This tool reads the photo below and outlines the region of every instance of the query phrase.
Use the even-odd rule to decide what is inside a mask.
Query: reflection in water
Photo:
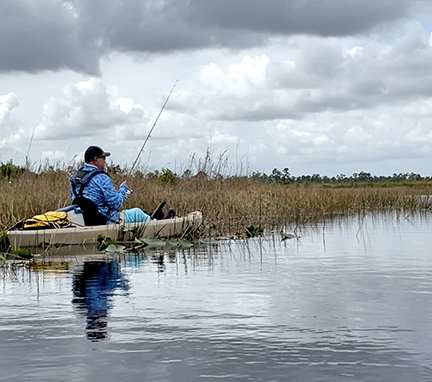
[[[120,265],[118,260],[107,261],[89,261],[85,262],[82,270],[74,272],[72,287],[74,297],[72,302],[79,310],[86,311],[87,323],[86,331],[88,339],[94,341],[102,340],[107,338],[107,319],[109,311],[112,307],[112,296],[115,289],[128,290],[128,286],[127,281],[121,273]]]
[[[84,263],[77,254],[74,266],[60,271],[50,268],[0,267],[0,381],[57,382],[61,374],[63,382],[110,381],[114,380],[174,382],[207,381],[264,381],[381,382],[432,381],[432,277],[431,235],[432,217],[410,215],[409,219],[369,216],[324,223],[302,228],[300,240],[283,240],[277,234],[246,240],[220,241],[217,247],[198,246],[189,251],[148,251],[144,253],[119,255],[119,260],[103,255],[105,261]],[[84,319],[87,319],[88,341],[83,335]],[[77,316],[71,309],[72,290],[74,310],[81,313]],[[295,227],[283,229],[290,233]],[[76,270],[76,260],[81,270]]]

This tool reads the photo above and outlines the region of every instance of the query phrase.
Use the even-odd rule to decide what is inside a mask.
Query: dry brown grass
[[[330,188],[314,186],[310,187],[298,187],[264,183],[250,179],[238,178],[219,180],[196,179],[178,180],[176,185],[158,183],[156,179],[148,179],[138,176],[126,178],[129,186],[135,191],[126,202],[123,208],[139,207],[151,212],[160,201],[166,200],[169,207],[173,207],[179,216],[194,210],[202,210],[207,222],[213,223],[220,232],[224,234],[244,231],[247,225],[259,225],[263,227],[279,227],[287,223],[296,223],[315,222],[339,214],[401,209],[407,211],[424,210],[430,208],[431,202],[427,200],[420,201],[419,195],[432,195],[432,185],[423,183],[413,187],[382,187]],[[68,190],[69,186],[68,175],[62,172],[50,172],[37,175],[28,172],[10,182],[0,182],[0,229],[4,230],[19,220],[47,211],[56,209],[70,203]],[[125,177],[113,175],[114,184],[118,185]]]

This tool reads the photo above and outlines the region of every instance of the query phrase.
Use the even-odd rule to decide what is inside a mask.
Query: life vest
[[[99,169],[95,170],[85,170],[81,168],[70,179],[72,187],[72,191],[75,197],[73,201],[74,204],[78,204],[83,211],[84,222],[86,226],[103,225],[107,224],[108,220],[108,217],[100,213],[98,208],[93,201],[83,196],[83,192],[85,188],[93,177],[99,174],[104,174],[108,175],[107,173]],[[109,207],[107,203],[103,204]]]
[[[92,178],[97,175],[102,173],[108,175],[105,171],[97,169],[95,170],[85,170],[81,167],[70,179],[72,186],[72,190],[75,196],[75,197],[82,196],[83,191],[84,189]],[[79,186],[80,187],[78,191],[77,190],[77,186]]]

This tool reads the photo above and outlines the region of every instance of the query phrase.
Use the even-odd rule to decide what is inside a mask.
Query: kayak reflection
[[[112,309],[112,297],[116,289],[123,290],[128,290],[129,288],[127,281],[121,271],[119,260],[113,260],[111,261],[85,261],[82,270],[75,271],[73,275],[73,281],[72,288],[74,297],[72,301],[73,305],[86,316],[87,323],[86,330],[86,335],[89,340],[94,341],[98,341],[107,338],[107,320],[109,311]]]

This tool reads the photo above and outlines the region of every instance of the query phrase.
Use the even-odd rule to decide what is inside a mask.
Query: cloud
[[[97,137],[103,135],[110,135],[115,129],[124,126],[132,126],[143,121],[144,112],[141,106],[134,104],[133,100],[120,97],[115,99],[108,91],[106,87],[100,79],[92,78],[87,81],[69,84],[64,87],[61,98],[52,98],[44,105],[42,123],[36,128],[35,139],[46,140],[62,139],[79,137]]]
[[[428,35],[422,25],[417,22],[406,23],[404,33],[390,45],[373,42],[365,42],[361,46],[357,40],[340,41],[336,39],[321,39],[301,36],[292,39],[295,46],[286,53],[273,56],[264,55],[253,57],[247,55],[237,64],[232,64],[224,68],[215,63],[203,66],[200,74],[201,86],[206,89],[206,97],[200,100],[200,117],[219,121],[263,121],[285,119],[301,120],[311,113],[318,113],[332,110],[339,112],[358,110],[373,109],[381,105],[405,105],[407,100],[432,96],[432,49],[428,42]],[[189,108],[185,102],[184,107]]]
[[[211,0],[129,0],[126,5],[121,0],[101,1],[74,0],[62,2],[50,0],[39,0],[37,4],[26,0],[0,2],[0,32],[3,37],[0,41],[0,71],[5,72],[17,71],[32,72],[67,69],[94,75],[100,74],[99,60],[113,52],[138,52],[146,55],[216,48],[224,48],[242,50],[248,47],[263,46],[273,38],[298,35],[333,36],[342,37],[368,33],[378,26],[409,16],[411,7],[422,2],[409,0],[363,1],[329,0],[298,0],[294,1],[274,0],[263,1],[259,0],[215,1]]]
[[[323,112],[306,118],[301,121],[284,121],[279,123],[276,128],[270,125],[266,127],[267,134],[273,138],[273,152],[279,153],[279,162],[284,155],[286,166],[295,169],[307,167],[316,169],[311,172],[323,172],[323,167],[328,169],[324,172],[329,174],[329,168],[339,168],[338,173],[344,166],[357,167],[356,171],[365,170],[363,163],[384,162],[392,160],[403,161],[407,159],[422,158],[430,153],[432,148],[432,131],[430,125],[432,118],[426,119],[421,124],[416,118],[411,118],[402,110],[396,111],[389,106],[381,106],[364,112],[348,111],[343,113],[332,111]]]
[[[47,162],[51,164],[52,165],[57,163],[61,163],[64,164],[64,160],[67,154],[63,151],[57,150],[53,151],[46,151],[42,152],[41,157],[41,163]]]
[[[2,37],[0,41],[0,72],[35,72],[47,70],[56,70],[67,68],[78,71],[94,74],[98,73],[98,62],[103,52],[101,48],[97,43],[98,39],[96,35],[87,33],[88,28],[80,17],[73,16],[62,2],[49,0],[41,0],[36,3],[23,0],[0,2],[0,33]]]
[[[17,95],[13,93],[9,93],[4,95],[0,95],[0,128],[1,136],[0,143],[0,147],[5,153],[5,149],[13,148],[18,146],[24,134],[24,132],[20,126],[19,122],[12,118],[12,114],[13,110],[19,108],[19,99]]]
[[[289,50],[252,56],[247,54],[221,63],[213,62],[202,65],[196,82],[204,93],[187,90],[179,84],[161,116],[146,148],[148,154],[162,163],[174,163],[177,156],[185,158],[192,152],[205,156],[208,146],[216,152],[228,150],[231,156],[245,156],[256,163],[266,162],[273,167],[278,163],[283,167],[331,163],[353,163],[367,159],[381,160],[399,157],[425,155],[432,146],[429,140],[428,124],[431,116],[428,110],[431,101],[432,75],[429,70],[432,59],[432,49],[428,43],[429,35],[419,22],[408,22],[394,42],[363,41],[356,39],[317,38],[301,36],[293,37]],[[59,140],[79,137],[90,143],[104,141],[108,147],[121,146],[121,158],[134,158],[160,111],[160,105],[167,94],[157,98],[153,104],[139,105],[130,97],[123,96],[117,88],[107,86],[102,79],[93,78],[65,86],[61,97],[50,99],[44,106],[43,122],[37,130],[36,138],[40,140]],[[422,134],[426,137],[419,152],[417,145]],[[267,150],[271,155],[263,154]]]
[[[220,0],[216,2],[211,0],[195,0],[189,2],[190,21],[202,26],[213,28],[235,30],[239,32],[246,31],[286,35],[301,34],[328,36],[345,36],[365,32],[378,25],[406,16],[411,2],[407,0],[385,1],[377,2],[373,0],[357,1],[323,0],[318,1],[308,0],[287,1],[281,0],[269,0],[264,2],[259,0],[238,0],[234,2],[227,0]]]
[[[13,109],[18,107],[19,105],[19,101],[18,96],[12,93],[9,93],[5,95],[0,95],[0,128],[4,129],[3,128],[7,127],[7,126],[10,121],[11,113]]]

